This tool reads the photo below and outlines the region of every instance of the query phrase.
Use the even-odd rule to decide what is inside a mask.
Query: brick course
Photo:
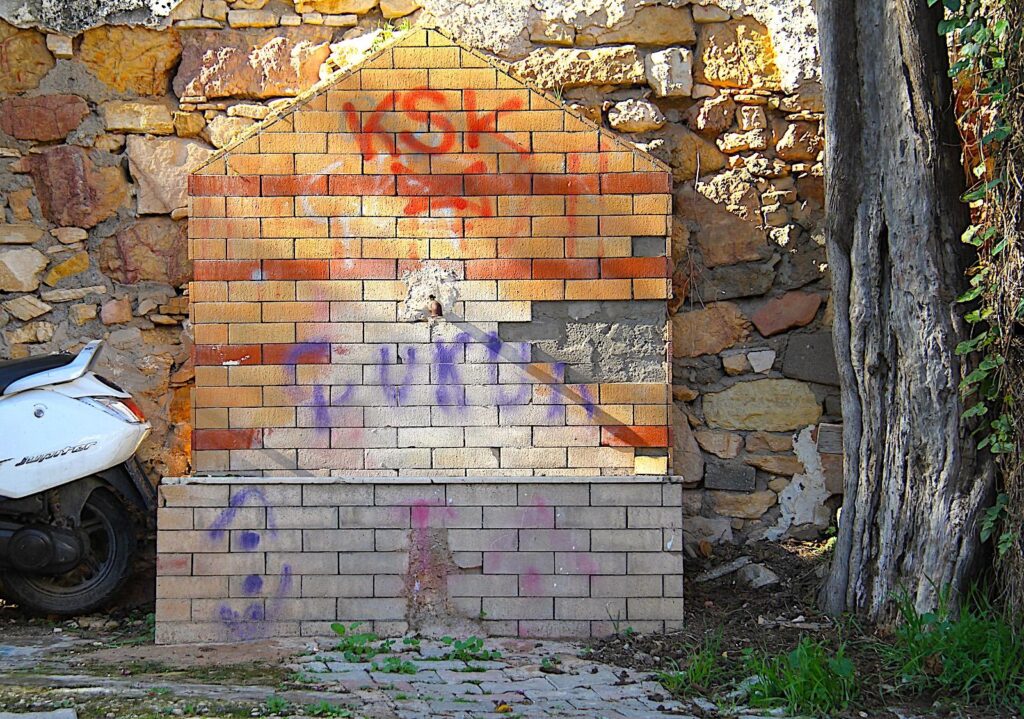
[[[679,485],[661,479],[525,481],[512,486],[497,480],[451,480],[441,484],[338,481],[323,483],[268,478],[260,481],[216,479],[172,480],[160,487],[157,599],[157,642],[234,641],[286,635],[320,635],[331,621],[366,621],[384,635],[414,630],[447,616],[452,622],[475,622],[483,633],[541,637],[606,634],[609,618],[655,631],[680,624],[682,617],[681,587],[683,562],[681,542],[665,546],[661,533],[678,532],[683,518]]]
[[[517,476],[553,474],[629,475],[661,470],[669,451],[670,384],[667,342],[662,380],[651,382],[565,384],[565,366],[546,361],[536,344],[502,340],[503,327],[532,321],[538,302],[666,300],[670,293],[666,256],[633,256],[633,237],[667,236],[671,183],[669,169],[433,29],[411,35],[226,149],[190,178],[190,247],[196,270],[191,292],[196,365],[194,469],[198,474],[233,469],[255,475],[277,473],[463,476],[489,470]],[[440,323],[399,322],[413,274],[429,265],[450,272],[459,297]],[[528,440],[516,431],[551,428]]]

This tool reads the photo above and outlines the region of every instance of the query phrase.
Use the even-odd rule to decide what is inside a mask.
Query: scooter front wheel
[[[105,605],[123,585],[129,573],[136,543],[132,519],[123,504],[111,493],[103,489],[96,489],[88,498],[82,510],[79,530],[84,549],[82,561],[72,571],[56,576],[33,575],[5,572],[2,576],[3,586],[11,599],[22,608],[41,614],[70,615],[86,614]]]

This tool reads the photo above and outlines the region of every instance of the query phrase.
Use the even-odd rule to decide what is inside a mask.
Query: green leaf
[[[978,402],[965,411],[961,415],[961,420],[967,420],[976,417],[982,416],[987,413],[988,407],[982,402]]]
[[[977,286],[967,291],[958,297],[957,302],[964,303],[972,301],[981,295],[984,292],[985,286]]]

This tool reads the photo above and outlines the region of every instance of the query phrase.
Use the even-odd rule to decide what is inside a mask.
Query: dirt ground
[[[229,645],[156,646],[152,642],[152,617],[142,591],[140,605],[74,621],[57,622],[26,617],[13,607],[0,605],[0,711],[73,704],[84,718],[153,717],[192,711],[205,716],[260,716],[269,696],[322,701],[337,689],[296,678],[295,657],[323,650],[305,640],[282,640]],[[912,697],[898,695],[875,650],[880,637],[870,628],[838,622],[816,611],[813,603],[827,563],[828,543],[792,541],[709,548],[707,555],[687,560],[684,596],[687,604],[684,629],[664,635],[638,635],[625,628],[615,636],[579,647],[579,655],[602,666],[628,668],[654,680],[657,671],[685,665],[697,647],[717,633],[727,683],[744,679],[744,652],[752,650],[785,655],[806,635],[834,649],[843,644],[855,665],[863,693],[857,707],[838,716],[853,718],[961,717],[979,719],[1012,719],[1013,713],[959,704],[942,696]],[[776,585],[755,589],[744,586],[733,571],[708,581],[702,575],[745,556],[769,568],[781,579]],[[689,706],[686,716],[709,717],[739,716],[726,707]],[[395,714],[380,713],[376,716],[442,716],[395,710]],[[723,686],[705,687],[707,696],[721,693]]]

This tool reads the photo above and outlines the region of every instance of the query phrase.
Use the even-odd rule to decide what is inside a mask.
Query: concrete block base
[[[531,478],[523,481],[483,478],[381,478],[166,478],[160,487],[156,619],[157,643],[240,641],[277,636],[329,636],[331,622],[359,622],[383,636],[415,631],[429,635],[463,633],[544,638],[596,636],[631,627],[639,631],[661,631],[682,623],[682,484],[665,477]]]

